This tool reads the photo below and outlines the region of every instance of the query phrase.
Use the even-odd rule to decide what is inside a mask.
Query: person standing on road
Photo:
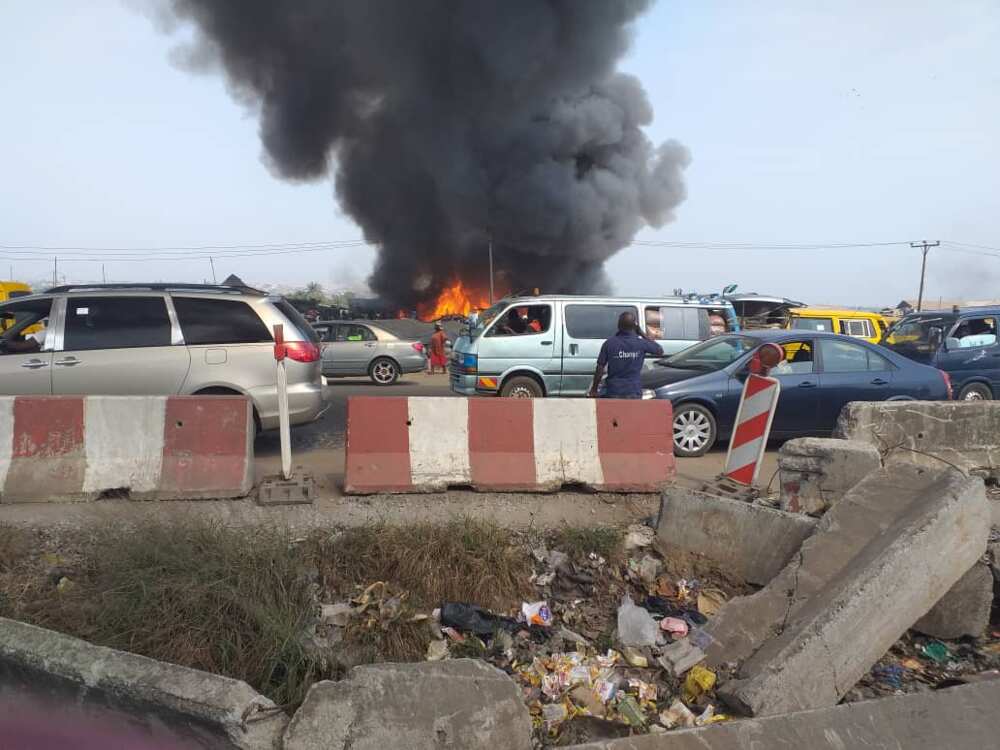
[[[663,356],[663,351],[659,344],[647,338],[638,326],[634,313],[626,311],[619,317],[617,333],[605,341],[600,351],[591,388],[588,393],[588,397],[596,397],[601,378],[607,372],[604,398],[640,399],[642,391],[640,377],[646,355]]]
[[[446,373],[447,362],[445,352],[445,348],[446,336],[440,323],[435,323],[434,328],[435,331],[430,340],[429,354],[430,374],[435,374],[437,366],[440,366],[442,373]]]

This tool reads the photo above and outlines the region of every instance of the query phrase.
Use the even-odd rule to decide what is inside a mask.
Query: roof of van
[[[552,295],[529,295],[505,298],[497,300],[497,304],[502,303],[516,303],[529,304],[534,301],[605,302],[615,304],[644,303],[659,303],[683,305],[696,305],[716,307],[730,307],[729,301],[721,298],[642,295],[630,296],[625,297],[621,296],[616,297],[597,295],[586,295],[554,294]]]

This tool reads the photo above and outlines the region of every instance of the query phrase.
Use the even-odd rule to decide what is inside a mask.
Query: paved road
[[[344,459],[343,454],[347,399],[351,396],[441,396],[458,397],[449,390],[447,375],[437,374],[432,376],[421,373],[407,376],[393,386],[383,387],[375,386],[368,378],[348,378],[329,380],[324,393],[330,407],[322,419],[310,425],[292,429],[293,464],[314,474],[320,496],[340,497],[342,493]],[[712,479],[721,472],[725,458],[725,447],[718,447],[702,458],[678,460],[678,478],[692,485]],[[277,432],[263,434],[255,444],[258,468],[258,478],[280,472],[280,451]],[[776,447],[770,446],[761,473],[761,482],[768,481],[776,469]]]

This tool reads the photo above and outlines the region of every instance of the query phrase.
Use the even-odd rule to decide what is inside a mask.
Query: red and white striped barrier
[[[439,491],[455,485],[495,491],[551,491],[567,484],[585,485],[595,490],[649,492],[658,491],[675,476],[671,404],[666,400],[550,399],[460,399],[444,397],[351,397],[348,406],[345,491],[351,494]]]
[[[236,497],[248,494],[253,486],[253,451],[254,425],[249,399],[240,396],[134,397],[90,396],[0,396],[0,503],[93,500],[106,493],[127,491],[132,499],[183,499]]]
[[[729,444],[724,474],[728,478],[741,484],[750,485],[756,481],[767,442],[780,392],[780,383],[776,379],[750,373],[747,378],[738,410],[733,434]]]

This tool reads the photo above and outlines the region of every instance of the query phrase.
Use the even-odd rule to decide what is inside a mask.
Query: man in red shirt
[[[446,373],[447,361],[445,351],[446,336],[441,325],[437,322],[434,326],[435,331],[430,340],[429,354],[430,372],[432,374],[436,373],[436,368],[440,366],[442,373]]]

